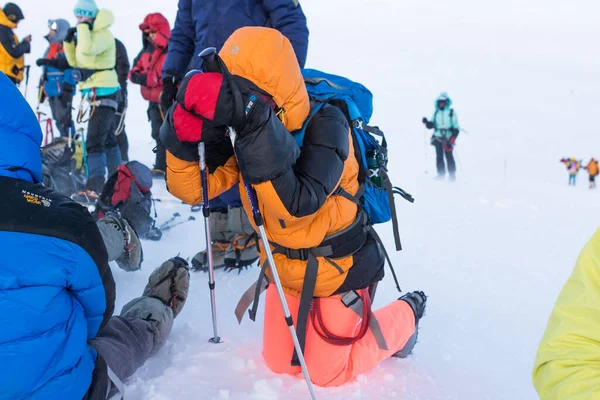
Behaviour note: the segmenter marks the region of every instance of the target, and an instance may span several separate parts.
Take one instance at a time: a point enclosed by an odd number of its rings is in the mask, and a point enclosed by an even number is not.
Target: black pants
[[[100,331],[95,339],[88,342],[97,352],[97,357],[91,384],[84,400],[105,400],[110,380],[108,376],[107,365],[121,381],[126,380],[153,355],[164,345],[173,323],[173,312],[159,300],[146,297],[139,297],[124,306],[121,316],[113,316]]]
[[[116,109],[110,106],[101,105],[95,107],[88,123],[86,142],[88,170],[88,179],[86,188],[97,193],[101,192],[105,182],[105,176],[108,165],[110,175],[120,162],[120,154],[116,137],[114,134],[115,127],[115,115]],[[118,101],[118,94],[104,97],[110,99]],[[97,100],[101,100],[100,96]]]
[[[159,138],[160,131],[163,121],[163,117],[160,109],[160,105],[157,103],[150,102],[147,113],[149,120],[151,123],[151,133],[152,137],[156,142],[156,155],[154,168],[162,171],[166,170],[166,150]]]
[[[69,127],[72,131],[72,135],[75,135],[75,128],[74,123],[72,117],[72,100],[65,102],[59,97],[50,97],[48,100],[51,110],[53,118],[55,121],[58,129],[60,133],[61,137],[67,137],[69,134]]]
[[[123,128],[120,134],[116,137],[120,151],[121,155],[121,159],[126,162],[129,161],[128,153],[129,147],[128,139],[125,125],[123,125]],[[115,131],[118,126],[121,120],[122,113],[116,112],[115,115]]]
[[[438,175],[445,175],[446,170],[446,166],[444,160],[445,155],[447,165],[447,169],[450,175],[454,176],[456,171],[456,167],[455,160],[453,154],[453,148],[450,144],[446,145],[440,140],[434,139],[432,142],[436,150],[436,159],[437,171]]]

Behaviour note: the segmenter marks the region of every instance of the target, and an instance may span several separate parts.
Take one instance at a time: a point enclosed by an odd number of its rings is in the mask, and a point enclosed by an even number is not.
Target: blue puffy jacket
[[[42,180],[40,147],[42,134],[35,115],[15,86],[4,74],[0,74],[0,182],[3,203],[0,213],[0,399],[82,399],[90,387],[97,354],[88,344],[114,310],[114,283],[108,264],[106,251],[96,224],[85,208],[62,195],[37,183]]]
[[[163,76],[183,76],[189,67],[201,69],[201,61],[197,55],[207,47],[221,48],[229,36],[237,29],[244,26],[262,26],[277,29],[289,39],[293,47],[301,67],[305,64],[308,46],[308,38],[309,34],[305,16],[297,0],[179,0],[177,17],[172,31],[167,58],[163,68]]]
[[[308,39],[309,33],[305,16],[297,0],[179,0],[177,16],[169,44],[167,57],[163,67],[163,77],[175,76],[181,77],[190,69],[202,69],[201,59],[197,55],[207,47],[215,47],[219,50],[234,31],[243,26],[259,26],[270,27],[278,30],[290,40],[301,68],[305,65],[308,47]],[[211,207],[216,211],[230,207],[238,207],[242,206],[237,185],[210,202]]]

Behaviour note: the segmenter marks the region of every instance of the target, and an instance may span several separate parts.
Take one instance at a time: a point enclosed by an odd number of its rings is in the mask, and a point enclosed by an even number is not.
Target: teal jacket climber
[[[437,138],[444,139],[456,138],[459,134],[460,130],[456,113],[452,107],[452,99],[444,92],[435,100],[435,111],[430,121],[424,121],[428,129],[434,129],[433,137]]]

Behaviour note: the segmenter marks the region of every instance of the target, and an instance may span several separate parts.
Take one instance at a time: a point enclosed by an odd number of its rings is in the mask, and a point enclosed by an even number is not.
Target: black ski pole
[[[220,337],[218,336],[217,325],[216,300],[215,291],[214,264],[212,250],[212,242],[210,228],[210,210],[208,190],[208,179],[206,162],[205,147],[204,142],[199,142],[198,147],[202,192],[202,208],[205,224],[205,232],[207,255],[209,270],[209,284],[211,303],[213,330],[214,336],[208,341],[216,344],[221,343]]]

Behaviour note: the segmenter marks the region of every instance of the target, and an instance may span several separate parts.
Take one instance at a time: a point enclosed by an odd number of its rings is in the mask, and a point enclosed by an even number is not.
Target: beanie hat
[[[98,8],[94,0],[78,0],[74,8],[74,15],[77,17],[82,17],[95,18],[98,12]]]
[[[11,21],[16,23],[24,19],[24,16],[21,9],[16,4],[12,3],[6,3],[6,4],[3,9],[4,12],[7,18]]]

